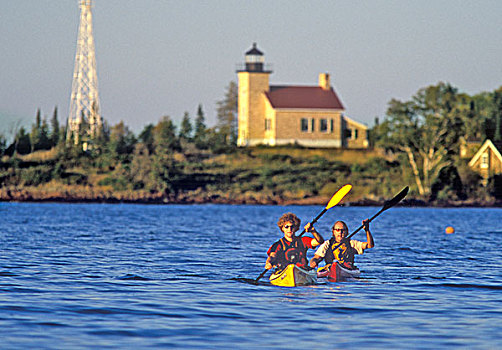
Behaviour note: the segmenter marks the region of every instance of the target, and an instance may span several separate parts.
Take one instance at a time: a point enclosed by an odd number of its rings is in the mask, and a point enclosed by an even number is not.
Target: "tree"
[[[495,125],[494,140],[497,141],[501,141],[502,139],[501,131],[502,125],[502,87],[499,88],[499,89],[494,92],[493,96],[494,104],[493,113],[493,117],[495,120]]]
[[[150,190],[154,190],[157,188],[157,184],[152,177],[154,176],[150,176],[152,172],[152,158],[147,147],[145,143],[136,143],[131,163],[129,174],[129,181],[133,183],[133,189],[141,189],[145,188]]]
[[[188,112],[185,112],[181,123],[181,126],[179,134],[179,138],[182,139],[189,141],[192,139],[192,134],[193,128],[191,124]]]
[[[47,122],[46,118],[43,118],[42,123],[39,130],[39,136],[38,143],[35,147],[35,149],[40,150],[47,150],[51,148],[52,146],[50,139],[49,126]]]
[[[169,116],[164,116],[158,124],[154,127],[153,132],[154,145],[155,149],[154,152],[159,155],[169,155],[176,151],[180,149],[179,145],[179,141],[176,135],[176,128],[174,124]]]
[[[195,144],[197,148],[202,149],[206,149],[207,147],[207,129],[205,123],[205,119],[203,109],[201,104],[199,104],[197,112],[197,116],[195,122],[195,130],[193,139]]]
[[[154,125],[152,124],[147,124],[139,135],[139,140],[146,146],[149,153],[149,154],[153,154],[154,150],[154,138],[153,133]]]
[[[35,123],[33,125],[32,123],[32,128],[29,136],[30,138],[30,143],[31,147],[30,152],[34,152],[37,148],[38,145],[39,147],[40,139],[41,119],[41,112],[40,108],[37,110]]]
[[[26,131],[24,127],[21,127],[15,137],[14,144],[14,151],[19,153],[20,154],[26,154],[30,153],[32,148],[30,138],[30,136]]]
[[[177,189],[177,184],[179,177],[179,171],[174,156],[176,151],[180,150],[179,141],[176,137],[176,129],[171,119],[166,115],[153,129],[154,145],[154,153],[152,163],[152,168],[151,175],[154,181],[157,185],[156,189],[162,192],[166,195],[176,193]]]
[[[7,145],[7,141],[4,135],[0,133],[0,159],[5,153]]]
[[[112,152],[120,156],[125,156],[130,154],[134,151],[135,145],[137,141],[134,135],[124,123],[125,122],[121,121],[110,129],[110,139],[109,146]]]
[[[218,121],[217,126],[219,132],[223,135],[227,144],[235,145],[237,138],[237,123],[238,101],[238,91],[237,84],[233,81],[231,81],[228,86],[223,100],[217,102],[217,117]]]
[[[57,105],[54,109],[53,115],[51,121],[51,130],[50,139],[52,146],[57,146],[60,141],[60,128],[58,118],[58,110]]]
[[[479,140],[482,141],[488,138],[492,139],[494,135],[495,131],[495,124],[492,119],[494,106],[493,105],[493,93],[483,92],[471,97],[474,104],[474,117],[477,122],[475,125],[477,130],[478,130]]]
[[[385,121],[380,126],[379,144],[395,152],[402,153],[406,156],[414,177],[420,195],[427,196],[431,194],[431,187],[443,168],[453,164],[452,155],[457,153],[458,140],[462,130],[462,126],[457,101],[457,90],[448,84],[440,83],[438,85],[420,89],[416,95],[412,97],[412,101],[402,102],[394,99],[390,101]]]

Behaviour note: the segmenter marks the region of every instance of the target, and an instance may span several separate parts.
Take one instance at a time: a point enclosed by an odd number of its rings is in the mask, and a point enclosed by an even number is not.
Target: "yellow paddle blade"
[[[346,195],[351,189],[352,187],[352,185],[348,184],[344,186],[339,190],[335,193],[328,203],[326,207],[326,209],[329,209],[337,205]]]

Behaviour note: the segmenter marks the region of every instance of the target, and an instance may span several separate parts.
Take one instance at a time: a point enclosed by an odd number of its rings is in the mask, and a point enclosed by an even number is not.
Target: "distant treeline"
[[[382,121],[376,120],[370,134],[371,150],[323,150],[307,149],[296,146],[236,148],[237,86],[231,81],[222,100],[218,102],[218,122],[215,127],[207,128],[202,106],[198,107],[193,121],[186,112],[178,129],[167,115],[156,124],[147,124],[137,136],[122,122],[110,127],[105,123],[96,137],[90,138],[84,122],[77,143],[66,139],[66,129],[58,124],[57,107],[49,121],[38,111],[30,132],[20,127],[10,145],[0,134],[0,200],[64,200],[87,201],[175,202],[188,203],[209,202],[230,203],[307,203],[322,202],[346,182],[355,186],[348,201],[370,204],[381,202],[407,184],[412,188],[409,197],[416,204],[494,205],[502,199],[500,176],[493,176],[484,187],[480,177],[467,166],[468,159],[462,159],[459,154],[460,143],[465,140],[501,139],[502,89],[473,96],[460,93],[452,85],[441,83],[421,89],[408,101],[390,100],[386,116]]]

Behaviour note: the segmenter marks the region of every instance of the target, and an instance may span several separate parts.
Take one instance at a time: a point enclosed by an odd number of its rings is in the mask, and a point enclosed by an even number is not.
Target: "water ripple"
[[[77,204],[0,203],[3,216],[0,225],[2,252],[0,256],[0,325],[3,348],[79,348],[182,348],[193,349],[238,348],[321,349],[344,348],[498,348],[502,310],[500,291],[502,252],[499,248],[502,231],[494,226],[502,215],[502,209],[473,209],[392,208],[371,224],[377,247],[356,258],[362,273],[361,279],[344,283],[321,283],[310,287],[283,288],[270,285],[266,276],[256,284],[255,279],[263,270],[267,247],[281,236],[275,222],[283,212],[293,211],[306,222],[320,209],[310,206],[164,206]],[[329,212],[315,226],[326,238],[334,219],[344,219],[350,228],[359,226],[362,219],[373,215],[379,208],[336,207]],[[455,235],[444,235],[445,225],[456,227]],[[364,239],[364,235],[358,234],[355,239]]]

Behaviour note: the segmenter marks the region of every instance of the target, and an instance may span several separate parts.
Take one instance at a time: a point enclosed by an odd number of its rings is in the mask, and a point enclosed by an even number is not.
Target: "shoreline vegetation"
[[[113,203],[150,204],[186,204],[324,205],[338,189],[348,182],[355,187],[342,202],[341,206],[380,206],[396,191],[412,183],[410,173],[392,156],[386,155],[382,149],[357,150],[309,149],[296,146],[284,147],[262,147],[234,149],[229,154],[215,154],[208,150],[189,153],[176,153],[177,167],[174,177],[177,182],[172,189],[134,188],[137,183],[131,176],[131,168],[125,171],[122,163],[109,164],[104,168],[95,166],[96,157],[89,153],[83,152],[72,162],[71,167],[64,167],[60,164],[62,155],[71,152],[66,145],[48,150],[10,157],[4,156],[0,164],[3,174],[0,180],[0,201],[7,202]],[[399,206],[419,207],[502,207],[502,202],[484,192],[485,188],[480,186],[477,197],[470,196],[460,199],[449,186],[434,201],[420,198],[415,188]]]
[[[72,189],[59,193],[47,193],[38,189],[16,189],[18,190],[0,189],[0,202],[39,203],[113,204],[171,205],[223,204],[234,205],[278,205],[282,206],[295,205],[325,205],[330,198],[325,196],[315,196],[301,199],[265,198],[261,198],[245,196],[241,198],[226,198],[219,196],[199,196],[193,197],[185,196],[173,199],[167,198],[157,195],[145,195],[137,194],[133,196],[129,196],[122,193],[100,193],[96,196],[94,191],[87,192],[80,189]],[[417,199],[406,199],[396,207],[424,207],[447,208],[491,208],[502,207],[502,201],[475,201],[471,200],[459,201],[444,201],[428,202]],[[384,200],[361,199],[354,201],[347,200],[337,206],[355,207],[359,206],[378,207],[384,205]]]
[[[343,201],[344,205],[371,205],[380,206],[402,188],[409,186],[410,192],[401,205],[448,207],[502,207],[502,175],[490,170],[489,177],[483,178],[467,164],[484,140],[502,141],[502,87],[492,92],[482,92],[473,96],[459,92],[457,88],[443,82],[420,89],[409,101],[390,100],[384,120],[376,119],[368,134],[370,149],[310,149],[298,145],[237,147],[237,85],[231,81],[222,100],[217,102],[217,126],[206,128],[203,108],[199,104],[193,123],[187,111],[177,127],[169,116],[163,116],[156,125],[148,123],[137,136],[123,122],[110,126],[105,122],[92,129],[86,121],[95,119],[83,114],[77,130],[67,130],[59,125],[57,106],[50,120],[38,110],[31,130],[13,127],[11,144],[0,133],[0,201],[103,202],[116,203],[189,204],[200,203],[300,205],[323,205],[342,186],[349,183],[353,186],[351,193]]]

